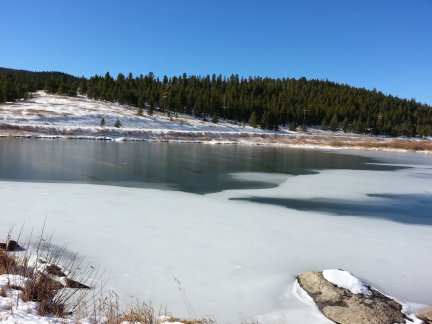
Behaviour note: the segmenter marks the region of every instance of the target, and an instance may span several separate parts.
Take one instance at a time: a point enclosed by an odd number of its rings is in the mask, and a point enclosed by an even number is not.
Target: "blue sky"
[[[432,0],[299,0],[295,1],[249,0],[183,0],[122,0],[114,1],[78,0],[70,1],[48,0],[2,0],[0,8],[0,66],[33,70],[58,70],[79,76],[109,73],[115,76],[120,73],[146,74],[151,71],[159,76],[185,73],[201,75],[215,73],[229,76],[232,72],[242,76],[301,77],[329,80],[377,90],[400,97],[409,98],[432,104]]]

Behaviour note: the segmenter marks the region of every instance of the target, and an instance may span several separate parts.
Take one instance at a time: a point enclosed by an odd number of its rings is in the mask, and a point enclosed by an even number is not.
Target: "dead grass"
[[[112,319],[112,322],[108,321],[108,324],[119,324],[125,321],[132,323],[151,324],[156,324],[158,321],[158,317],[157,317],[153,308],[145,303],[141,303],[136,302],[136,303],[131,305],[127,307],[126,311],[120,315]]]
[[[24,251],[17,253],[4,251],[0,251],[0,274],[8,274],[17,275],[29,279],[25,285],[19,282],[14,282],[15,276],[8,285],[9,289],[20,290],[20,298],[25,302],[31,301],[38,303],[38,311],[40,315],[53,315],[59,317],[63,317],[72,313],[76,310],[82,300],[86,300],[89,290],[80,288],[87,287],[80,283],[86,278],[92,278],[92,284],[102,278],[98,274],[98,270],[90,266],[84,264],[82,259],[78,260],[78,256],[76,255],[70,258],[64,258],[65,247],[56,247],[51,244],[52,235],[47,238],[42,231],[39,241],[34,245],[30,245],[31,237],[27,239],[26,243],[21,246]],[[62,281],[63,279],[68,286],[66,288]],[[65,271],[69,276],[65,279]],[[9,240],[11,233],[8,233]],[[57,266],[61,263],[62,267]]]
[[[60,317],[66,316],[66,305],[60,300],[56,300],[55,296],[59,290],[63,288],[63,285],[59,282],[50,278],[46,275],[42,273],[37,273],[27,286],[23,289],[22,297],[23,301],[34,301],[39,303],[38,310],[41,315],[50,314]]]
[[[213,319],[209,318],[189,319],[183,319],[175,317],[170,317],[163,321],[168,322],[180,322],[186,324],[214,324],[216,323]]]
[[[372,148],[382,148],[393,149],[413,151],[432,151],[432,142],[423,140],[402,140],[398,139],[384,142],[372,141],[363,141],[356,144],[361,147]]]
[[[17,266],[15,258],[5,251],[0,251],[0,275],[4,274],[15,273],[17,269]]]
[[[22,110],[26,112],[26,115],[33,115],[41,117],[58,116],[69,116],[72,114],[65,114],[62,112],[58,112],[50,110],[38,109],[25,109],[27,110]]]

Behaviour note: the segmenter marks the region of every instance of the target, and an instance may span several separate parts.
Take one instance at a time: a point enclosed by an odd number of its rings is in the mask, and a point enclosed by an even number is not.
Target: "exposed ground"
[[[323,147],[419,151],[432,152],[432,138],[395,138],[371,136],[367,134],[355,134],[351,133],[323,131],[309,128],[306,132],[299,131],[293,132],[283,127],[278,131],[272,131],[264,130],[222,119],[216,124],[211,122],[210,118],[202,119],[187,115],[180,114],[174,117],[169,117],[156,109],[151,117],[146,111],[140,116],[136,107],[121,105],[114,103],[92,100],[82,96],[72,97],[49,95],[40,91],[34,94],[34,98],[0,105],[0,137],[77,138],[111,140],[181,141],[194,142],[227,144],[276,145],[302,147]],[[113,126],[118,119],[122,125],[119,129]],[[100,126],[102,117],[105,121],[105,126]]]

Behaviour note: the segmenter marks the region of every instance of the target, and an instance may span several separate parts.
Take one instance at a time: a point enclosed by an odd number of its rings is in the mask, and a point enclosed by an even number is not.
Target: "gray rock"
[[[416,314],[417,318],[421,319],[422,320],[426,323],[428,324],[432,324],[432,307],[428,307],[428,308],[422,310],[420,313]]]
[[[13,240],[7,240],[6,245],[6,246],[5,250],[8,251],[14,251],[19,249],[19,246],[17,242]]]
[[[90,287],[72,279],[68,278],[65,279],[66,285],[66,287],[70,288],[81,289],[90,289]]]
[[[405,320],[408,319],[402,311],[402,306],[394,300],[373,289],[370,289],[371,293],[368,297],[362,293],[356,294],[347,289],[339,287],[328,281],[324,278],[322,272],[306,272],[297,277],[299,284],[312,298],[322,313],[328,318],[336,323],[345,324],[356,324],[360,323],[381,324],[406,323]]]
[[[45,272],[48,274],[54,275],[60,277],[66,277],[66,275],[59,266],[53,264],[49,264],[45,269]]]

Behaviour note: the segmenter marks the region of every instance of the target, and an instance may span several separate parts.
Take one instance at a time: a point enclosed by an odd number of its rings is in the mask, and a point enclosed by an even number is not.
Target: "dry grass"
[[[396,139],[398,140],[384,141],[363,141],[356,144],[360,147],[371,148],[380,148],[393,149],[413,151],[432,151],[432,142],[424,140],[404,140]]]
[[[41,117],[54,116],[69,116],[72,114],[66,114],[50,110],[38,109],[27,109],[25,110],[28,116],[29,115],[33,115]]]
[[[93,283],[101,278],[93,267],[84,265],[83,260],[79,261],[77,255],[71,258],[64,258],[65,247],[56,247],[51,244],[51,237],[45,238],[43,231],[37,244],[33,247],[30,243],[31,237],[26,241],[24,251],[17,253],[4,251],[0,251],[0,274],[7,274],[18,275],[18,277],[14,277],[8,285],[10,289],[21,290],[20,297],[24,302],[30,301],[38,303],[38,311],[40,315],[54,315],[59,317],[63,317],[72,313],[76,310],[81,301],[85,300],[90,291],[78,285],[86,278],[92,278]],[[14,282],[19,276],[29,279],[25,285],[20,282]],[[67,287],[61,282],[62,278],[69,286]],[[68,278],[64,278],[64,272],[68,273]],[[57,265],[62,263],[62,268]]]
[[[52,314],[59,317],[62,317],[66,315],[66,305],[60,301],[56,300],[55,297],[58,291],[63,288],[63,285],[57,281],[50,278],[46,275],[42,273],[39,273],[36,278],[33,278],[29,285],[25,286],[22,296],[23,301],[34,301],[39,303],[38,308],[40,314],[43,315],[48,314]]]
[[[125,321],[132,323],[151,324],[156,324],[158,321],[158,317],[157,317],[153,308],[145,303],[138,303],[138,302],[129,306],[128,306],[125,312],[113,319],[112,323],[107,324],[119,324]]]
[[[214,324],[216,323],[213,319],[209,318],[189,319],[183,319],[175,317],[170,317],[166,319],[163,321],[168,322],[180,322],[186,324]]]
[[[17,269],[17,264],[15,258],[5,251],[0,251],[0,275],[4,274],[15,273]]]

